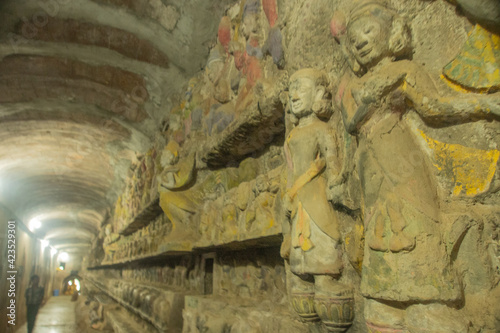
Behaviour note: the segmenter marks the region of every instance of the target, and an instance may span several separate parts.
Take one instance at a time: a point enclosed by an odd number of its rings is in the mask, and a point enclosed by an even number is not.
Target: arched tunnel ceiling
[[[42,226],[36,233],[38,237],[48,239],[52,246],[70,252],[85,252],[103,222],[107,219],[118,194],[122,191],[130,164],[150,147],[155,135],[168,118],[172,98],[181,91],[187,80],[204,66],[209,47],[215,40],[218,22],[229,1],[186,0],[181,2],[170,0],[47,0],[0,0],[0,201],[10,209],[27,225],[32,218],[40,219]]]

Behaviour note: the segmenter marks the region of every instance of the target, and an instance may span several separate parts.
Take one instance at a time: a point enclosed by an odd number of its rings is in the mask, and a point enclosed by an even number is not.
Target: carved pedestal
[[[352,293],[341,295],[329,295],[316,293],[314,297],[314,308],[319,317],[329,332],[344,332],[352,325],[354,318],[354,299]]]
[[[296,293],[292,292],[291,297],[291,302],[294,309],[304,322],[312,322],[317,321],[320,319],[315,309],[314,302],[314,293]]]

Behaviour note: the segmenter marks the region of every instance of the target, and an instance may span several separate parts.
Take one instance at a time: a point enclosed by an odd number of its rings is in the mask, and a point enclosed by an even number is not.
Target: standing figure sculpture
[[[337,98],[347,131],[357,137],[359,145],[356,155],[357,169],[361,181],[366,241],[361,288],[365,301],[365,318],[370,332],[467,332],[466,324],[452,306],[462,301],[461,284],[453,270],[450,250],[456,245],[445,241],[446,231],[452,228],[441,215],[441,202],[434,167],[422,146],[422,135],[415,124],[419,121],[439,126],[481,118],[491,119],[498,116],[500,107],[491,97],[475,95],[470,97],[457,94],[451,98],[440,97],[433,81],[427,72],[411,61],[405,59],[411,55],[411,34],[406,21],[393,10],[372,1],[358,4],[344,29],[339,15],[334,17],[338,22],[332,22],[332,33],[341,42],[347,59],[355,75],[341,83]]]
[[[195,166],[195,159],[194,154],[191,154],[179,162],[179,154],[180,146],[174,141],[170,141],[163,152],[162,159],[164,166],[162,173],[159,177],[159,186],[160,206],[172,224],[172,232],[169,234],[168,239],[175,240],[179,240],[180,234],[184,237],[192,235],[192,227],[189,223],[190,217],[195,213],[198,206],[202,201],[203,192],[193,189]]]
[[[282,255],[289,260],[291,274],[291,297],[293,306],[304,321],[315,321],[320,319],[330,332],[344,332],[352,324],[354,311],[352,290],[338,281],[343,268],[341,237],[339,226],[339,218],[327,199],[327,184],[329,180],[337,177],[339,168],[332,130],[326,122],[319,118],[329,118],[327,86],[327,79],[324,73],[313,69],[304,69],[297,72],[290,78],[289,93],[289,105],[291,116],[291,122],[295,125],[290,131],[285,143],[285,152],[287,157],[288,171],[287,190],[285,196],[285,206],[290,220],[290,234],[286,235],[282,248]]]

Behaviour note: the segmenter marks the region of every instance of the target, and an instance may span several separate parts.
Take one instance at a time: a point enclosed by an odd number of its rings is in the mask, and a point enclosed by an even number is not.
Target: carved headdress
[[[349,42],[346,37],[350,25],[357,20],[363,17],[372,17],[380,21],[387,22],[391,27],[391,31],[388,43],[389,48],[391,52],[391,56],[397,58],[408,57],[411,53],[411,34],[406,20],[402,17],[393,9],[388,7],[384,2],[378,1],[356,1],[347,17],[342,11],[335,12],[330,23],[330,27],[332,35],[341,46],[344,54],[352,70],[359,75],[364,73],[367,70],[361,66],[355,59],[349,49]]]
[[[372,16],[384,21],[392,21],[399,14],[394,10],[388,7],[384,4],[378,1],[364,1],[357,4],[359,5],[352,8],[351,12],[349,16],[349,21],[353,22],[359,18],[366,16]]]

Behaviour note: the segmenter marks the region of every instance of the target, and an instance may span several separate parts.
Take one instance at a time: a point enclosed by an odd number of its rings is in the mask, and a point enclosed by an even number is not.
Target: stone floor
[[[47,303],[39,310],[35,324],[34,333],[76,333],[75,308],[76,303],[70,301],[71,296],[58,296],[56,297],[51,297]],[[15,333],[23,333],[27,332],[27,325],[25,324],[18,329]]]

